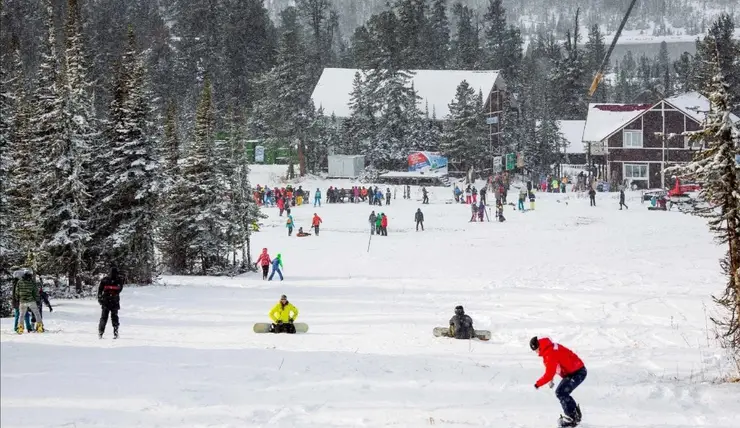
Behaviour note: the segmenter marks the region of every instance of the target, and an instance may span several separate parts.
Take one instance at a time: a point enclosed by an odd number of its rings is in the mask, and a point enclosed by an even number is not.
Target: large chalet
[[[441,121],[445,121],[449,113],[449,104],[454,100],[458,86],[464,79],[472,89],[483,94],[485,102],[485,119],[489,129],[489,143],[493,149],[499,147],[503,98],[505,94],[506,87],[500,72],[491,70],[486,71],[470,70],[409,70],[412,74],[411,83],[420,98],[418,106],[422,110],[428,108],[430,115]],[[325,115],[329,116],[333,114],[340,119],[350,117],[350,95],[352,91],[354,78],[358,72],[363,77],[363,69],[325,68],[312,94],[312,99],[316,108],[322,108]]]
[[[709,101],[697,92],[692,92],[662,100],[654,104],[590,104],[582,140],[590,162],[595,164],[594,159],[603,159],[604,171],[609,182],[640,188],[662,188],[669,184],[670,177],[665,177],[662,171],[668,167],[690,161],[698,147],[691,147],[688,138],[682,133],[699,130],[709,108]]]

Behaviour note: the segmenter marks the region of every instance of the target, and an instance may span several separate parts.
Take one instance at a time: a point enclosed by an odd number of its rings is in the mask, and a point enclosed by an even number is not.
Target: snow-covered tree
[[[702,143],[702,148],[694,157],[693,161],[670,171],[703,183],[699,196],[707,205],[699,208],[693,213],[707,219],[709,227],[719,242],[727,245],[728,251],[720,263],[727,279],[727,283],[723,293],[714,299],[726,312],[726,317],[713,319],[719,330],[719,338],[733,353],[740,371],[740,170],[735,162],[740,153],[740,125],[731,123],[730,112],[740,104],[740,99],[733,97],[733,85],[731,73],[740,54],[740,43],[732,38],[733,27],[731,18],[724,14],[712,26],[703,43],[707,49],[706,70],[711,73],[711,79],[705,82],[700,91],[710,100],[710,110],[701,131],[690,133],[690,139]]]
[[[465,171],[470,167],[481,161],[480,150],[480,143],[485,134],[484,121],[479,97],[467,81],[463,81],[458,85],[454,100],[448,105],[450,113],[447,117],[440,147],[441,152],[449,157],[450,161],[459,164],[461,169]]]
[[[427,68],[431,69],[445,69],[448,62],[450,43],[450,27],[446,9],[446,0],[433,0],[431,8],[431,15],[428,20],[429,27],[428,32],[427,56],[428,60]]]
[[[36,89],[33,96],[34,108],[31,123],[34,133],[33,143],[43,150],[42,168],[38,177],[39,190],[36,194],[35,204],[43,254],[40,269],[45,272],[66,274],[69,285],[74,284],[78,292],[82,292],[82,261],[90,236],[86,220],[89,194],[83,179],[83,167],[90,149],[87,138],[87,117],[78,117],[72,114],[82,111],[71,102],[77,97],[70,91],[81,89],[67,83],[66,77],[59,72],[60,63],[57,54],[52,1],[46,0],[44,4],[47,12],[46,20],[48,35],[45,41]],[[74,64],[78,59],[72,58],[67,64]],[[82,78],[74,83],[81,84]],[[74,14],[69,15],[73,20]]]
[[[455,3],[453,7],[453,14],[457,23],[455,37],[452,43],[452,55],[451,62],[453,66],[458,69],[469,70],[479,69],[481,61],[480,55],[480,51],[479,29],[474,21],[475,12],[471,9],[459,3]]]
[[[128,47],[122,58],[113,101],[110,107],[107,136],[108,142],[108,161],[106,171],[107,179],[103,184],[102,212],[106,214],[100,225],[100,230],[103,234],[103,258],[124,268],[129,281],[147,284],[152,282],[155,270],[154,231],[159,180],[157,172],[159,165],[158,144],[150,117],[151,107],[151,96],[147,88],[145,64],[137,51],[134,31],[130,28],[128,34]]]
[[[349,104],[350,116],[341,123],[342,143],[337,149],[336,154],[357,154],[362,153],[363,148],[372,146],[376,128],[375,111],[370,99],[368,86],[364,82],[361,72],[356,72],[354,78]],[[369,163],[372,163],[368,153],[366,154]]]
[[[560,98],[561,102],[558,110],[560,119],[578,120],[584,118],[588,109],[586,98],[588,87],[588,78],[583,59],[583,53],[578,44],[580,40],[580,34],[578,25],[578,11],[575,18],[575,23],[572,35],[569,29],[566,34],[566,38],[564,46],[565,50],[565,56],[556,66],[556,81],[561,94]]]

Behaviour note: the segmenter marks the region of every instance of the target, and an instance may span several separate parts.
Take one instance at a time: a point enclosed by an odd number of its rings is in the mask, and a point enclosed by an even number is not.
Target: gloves
[[[554,381],[550,381],[548,385],[551,389],[554,387]]]
[[[534,387],[536,390],[540,388],[536,385],[538,384],[534,384]]]
[[[290,318],[289,321],[289,323],[293,324],[294,321],[293,318]]]

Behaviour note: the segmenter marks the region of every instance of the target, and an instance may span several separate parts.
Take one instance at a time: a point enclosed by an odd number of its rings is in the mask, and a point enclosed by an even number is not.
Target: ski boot
[[[580,423],[582,419],[582,415],[581,410],[579,405],[576,406],[576,411],[574,417],[575,422],[578,424]]]
[[[116,326],[114,329],[114,339],[118,339],[119,336],[118,329]]]
[[[45,330],[42,322],[37,322],[36,325],[35,331],[39,333],[43,333]]]
[[[561,428],[568,428],[575,427],[579,424],[572,418],[568,416],[561,415],[558,421],[558,426]]]
[[[20,322],[19,324],[16,328],[17,335],[18,334],[23,334],[24,332],[24,327]]]

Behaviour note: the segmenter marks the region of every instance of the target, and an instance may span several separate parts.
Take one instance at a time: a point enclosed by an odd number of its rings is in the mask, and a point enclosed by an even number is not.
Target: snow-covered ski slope
[[[507,207],[507,223],[469,223],[469,207],[443,203],[452,196],[449,189],[431,188],[431,205],[422,205],[416,188],[413,201],[403,201],[400,191],[389,207],[375,208],[389,215],[389,237],[373,237],[368,254],[368,204],[305,206],[292,210],[298,225],[308,226],[315,211],[325,220],[320,237],[290,238],[274,209],[253,241],[253,256],[264,247],[284,257],[286,281],[263,282],[258,274],[232,278],[165,277],[166,287],[127,288],[122,295],[121,339],[113,341],[110,328],[102,341],[95,334],[100,309],[95,301],[57,301],[54,313],[44,312],[49,333],[14,335],[11,319],[2,319],[0,424],[3,428],[62,427],[464,427],[554,427],[561,408],[552,390],[532,387],[543,371],[542,361],[527,348],[531,335],[549,336],[579,353],[590,373],[574,394],[584,413],[583,427],[737,428],[740,417],[740,385],[713,382],[729,369],[706,326],[713,307],[710,297],[724,285],[717,263],[724,250],[714,245],[702,221],[676,212],[648,212],[635,195],[628,195],[629,211],[619,211],[615,195],[599,194],[596,209],[574,195],[539,195],[535,212],[519,213]],[[254,335],[251,324],[267,321],[267,312],[283,292],[300,310],[299,320],[311,326],[307,335]],[[478,328],[492,330],[492,341],[458,341],[431,336],[433,327],[446,325],[456,304],[463,304]],[[426,232],[414,232],[413,214],[418,206],[424,209]],[[257,167],[253,181],[264,185],[269,175]],[[303,186],[315,192],[315,181]]]

